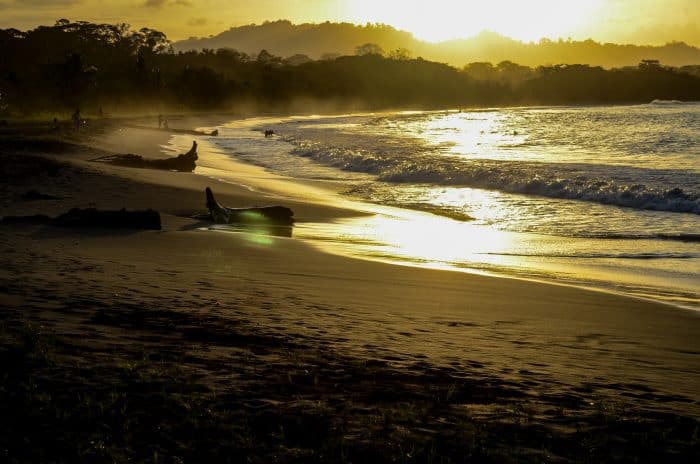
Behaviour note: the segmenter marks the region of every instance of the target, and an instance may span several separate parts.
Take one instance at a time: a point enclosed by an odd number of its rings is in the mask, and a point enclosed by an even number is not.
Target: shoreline
[[[203,190],[205,185],[215,185],[214,190],[221,203],[231,206],[245,206],[281,203],[293,209],[298,223],[331,223],[336,219],[360,218],[364,215],[404,213],[410,218],[416,215],[424,217],[426,213],[409,211],[346,199],[331,188],[320,188],[271,173],[264,168],[232,159],[216,149],[200,137],[194,137],[200,145],[200,165],[204,173],[183,173],[125,168],[86,162],[86,156],[69,156],[69,160],[84,168],[97,169],[101,175],[116,176],[128,183],[138,192],[150,186],[198,192],[180,207],[162,207],[168,200],[161,198],[153,199],[137,194],[135,198],[125,198],[120,205],[142,208],[160,204],[165,231],[175,227],[185,231],[193,227],[192,221],[184,217],[195,211],[204,211]],[[193,136],[120,127],[110,136],[101,135],[90,145],[107,150],[119,145],[123,151],[141,153],[154,157],[186,151]],[[437,269],[408,263],[405,267],[420,272],[453,273],[491,282],[490,286],[507,286],[507,282],[523,287],[536,286],[544,292],[558,288],[576,293],[594,292],[602,298],[621,299],[622,304],[642,304],[661,307],[668,310],[685,312],[689,310],[654,300],[641,299],[628,295],[563,283],[529,279],[511,275],[490,275],[465,269]],[[301,239],[305,246],[317,253],[329,256],[325,259],[358,260],[358,256],[350,256],[340,253],[330,253],[313,240]],[[204,119],[197,117],[194,129],[200,129],[221,123],[222,119]],[[377,263],[392,268],[398,264],[372,258],[359,258],[359,263]],[[244,232],[233,232],[234,237],[251,236],[243,228]],[[690,311],[690,317],[697,317],[697,311]],[[192,125],[190,120],[184,119],[179,122]],[[217,179],[216,174],[223,176],[223,182]],[[201,232],[207,237],[212,234]]]
[[[162,456],[192,453],[166,440],[162,426],[179,438],[201,429],[187,418],[194,410],[209,429],[231,436],[231,424],[242,424],[230,446],[215,448],[262,462],[274,455],[322,460],[341,461],[342,449],[356,459],[373,454],[387,460],[401,456],[399,448],[414,442],[416,459],[427,459],[431,451],[446,458],[470,455],[476,460],[537,462],[549,455],[563,461],[633,455],[649,461],[698,456],[692,435],[700,417],[700,379],[695,346],[700,323],[696,314],[659,304],[569,287],[378,263],[328,254],[300,240],[248,232],[220,234],[196,230],[207,225],[188,217],[204,210],[204,186],[211,186],[222,205],[239,206],[273,202],[290,206],[301,221],[330,221],[358,213],[333,204],[315,204],[300,198],[247,189],[246,178],[271,183],[257,170],[244,171],[238,186],[194,174],[141,170],[88,163],[89,153],[53,154],[51,159],[70,164],[56,173],[14,179],[3,193],[2,214],[58,213],[75,206],[139,209],[151,207],[161,212],[163,231],[66,230],[45,226],[0,226],[0,244],[6,263],[1,272],[0,300],[6,308],[0,333],[0,352],[10,368],[9,386],[27,403],[7,402],[5,407],[45,425],[45,436],[5,425],[7,440],[21,440],[24,432],[39,451],[57,430],[50,415],[60,408],[84,428],[106,413],[110,438],[100,438],[114,454],[130,449],[153,456],[148,442],[159,444]],[[99,413],[60,391],[94,392],[95,401],[108,401],[110,388],[129,399],[132,415],[121,415],[119,406]],[[178,152],[179,142],[134,137],[122,150],[156,156],[154,145]],[[25,201],[18,197],[31,187],[60,196],[61,200]],[[159,407],[150,418],[139,399]],[[19,456],[23,452],[9,442],[2,445]],[[27,389],[29,374],[38,390]],[[197,438],[199,452],[207,439]],[[128,449],[119,440],[134,440]],[[52,393],[49,399],[31,391]]]
[[[446,269],[462,272],[581,288],[655,302],[686,310],[700,311],[700,295],[695,292],[691,298],[687,286],[675,288],[673,293],[668,293],[660,284],[649,286],[630,272],[616,281],[597,264],[590,265],[584,259],[575,265],[558,262],[553,256],[537,265],[526,262],[537,257],[518,258],[507,253],[501,257],[503,264],[492,264],[480,260],[463,262],[440,258],[434,262],[419,253],[414,255],[399,252],[383,254],[380,248],[363,245],[361,235],[353,235],[353,230],[362,227],[366,214],[387,218],[398,218],[409,227],[416,223],[421,227],[445,227],[461,221],[427,212],[377,204],[358,198],[353,198],[342,194],[342,187],[332,180],[316,181],[293,179],[271,172],[266,168],[233,158],[218,147],[208,144],[201,166],[194,173],[229,182],[239,183],[246,178],[248,187],[273,191],[287,198],[302,197],[307,201],[320,202],[356,211],[360,214],[350,214],[334,227],[325,220],[314,223],[304,219],[305,225],[295,237],[308,241],[323,251],[354,258],[434,269]],[[505,240],[514,240],[536,244],[543,240],[551,242],[553,238],[529,232],[508,232],[495,230],[488,226],[472,226],[465,222],[463,234],[477,233],[482,241],[494,240],[486,235],[500,235]],[[371,220],[379,234],[366,239],[389,246],[402,247],[401,243],[391,243],[392,237],[382,236],[380,220]],[[278,121],[278,115],[242,119],[232,122],[249,121],[254,125],[261,124],[260,119],[265,120],[271,119],[270,125]],[[342,234],[347,239],[338,241],[335,237]],[[210,157],[215,153],[216,159],[212,164]],[[181,142],[180,148],[184,149],[186,144]],[[458,233],[455,229],[449,239]],[[215,126],[208,126],[200,129],[210,129]]]
[[[154,171],[115,167],[86,162],[86,156],[71,156],[69,161],[97,169],[106,174],[122,176],[142,182],[191,188],[196,184],[201,190],[205,184],[215,182],[236,187],[236,196],[245,192],[244,198],[262,198],[290,203],[298,207],[303,204],[301,217],[297,215],[297,222],[329,224],[338,219],[346,220],[371,215],[398,215],[408,219],[433,215],[421,211],[407,210],[391,206],[385,206],[345,197],[340,192],[340,188],[331,181],[323,181],[320,186],[275,174],[262,167],[234,159],[203,138],[206,134],[194,132],[215,128],[223,124],[250,117],[242,115],[240,119],[231,120],[229,115],[208,116],[203,114],[179,118],[192,133],[182,134],[183,129],[156,131],[147,127],[138,127],[116,121],[115,129],[106,137],[102,135],[96,140],[88,141],[87,146],[102,150],[141,153],[150,158],[187,151],[193,138],[199,143],[200,157],[197,168],[192,174],[201,177],[200,181],[182,181],[184,177],[191,177],[184,173],[170,173],[176,176],[159,175]],[[502,270],[481,269],[476,267],[433,265],[398,259],[394,257],[370,257],[345,251],[341,248],[326,246],[313,238],[304,237],[299,238],[321,252],[354,259],[441,271],[455,272],[548,285],[560,286],[618,296],[698,313],[699,307],[632,293],[609,286],[596,286],[588,282],[559,282],[552,276],[528,276]],[[251,206],[237,201],[232,206]],[[269,115],[274,118],[285,116]]]

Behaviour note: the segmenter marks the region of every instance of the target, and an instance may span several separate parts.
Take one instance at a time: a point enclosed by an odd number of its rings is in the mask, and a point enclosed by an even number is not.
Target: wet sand
[[[163,231],[71,230],[42,225],[1,225],[0,303],[4,308],[1,334],[3,363],[8,367],[1,393],[5,417],[22,417],[19,422],[4,421],[1,452],[21,463],[58,455],[63,460],[153,459],[154,452],[168,462],[230,459],[237,462],[378,460],[522,462],[610,461],[618,458],[682,462],[699,456],[698,423],[700,416],[700,318],[697,313],[650,302],[569,287],[459,273],[397,266],[330,255],[294,238],[250,232],[199,231],[205,224],[188,216],[205,211],[203,187],[211,186],[221,203],[231,206],[279,204],[293,208],[297,221],[325,221],[362,213],[345,204],[318,197],[317,186],[301,187],[244,165],[226,183],[198,174],[120,168],[87,161],[107,150],[157,157],[191,144],[191,136],[115,127],[84,135],[67,151],[26,143],[27,150],[0,147],[9,181],[3,186],[1,215],[58,214],[74,207],[155,209],[161,212]],[[201,172],[215,178],[224,161],[200,143]],[[28,201],[20,197],[32,189],[61,199]],[[204,122],[181,121],[185,130],[208,125]],[[62,163],[57,168],[43,157]]]

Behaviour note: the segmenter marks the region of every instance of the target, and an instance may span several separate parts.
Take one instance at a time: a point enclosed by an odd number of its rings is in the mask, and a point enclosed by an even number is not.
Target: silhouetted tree
[[[512,86],[516,86],[533,77],[533,70],[528,67],[519,65],[510,61],[501,61],[496,67],[498,78],[502,83]]]
[[[659,68],[660,64],[659,60],[653,59],[643,59],[639,64],[639,68],[645,69],[654,68]]]
[[[238,100],[254,101],[282,108],[296,97],[356,102],[362,101],[372,108],[409,106],[428,107],[516,104],[573,104],[646,102],[657,99],[700,100],[700,67],[669,68],[654,60],[643,60],[639,66],[611,70],[585,65],[553,65],[534,69],[504,60],[495,66],[487,62],[470,63],[461,70],[420,58],[412,59],[406,49],[395,49],[385,58],[378,44],[368,43],[357,47],[355,56],[327,56],[316,62],[303,55],[294,55],[285,61],[263,49],[255,58],[230,48],[172,53],[166,35],[148,28],[132,31],[127,24],[95,24],[61,19],[53,26],[41,26],[25,32],[14,29],[0,30],[0,111],[73,110],[78,103],[83,111],[131,99],[145,105],[153,103],[175,104],[180,107],[201,109],[221,107]],[[543,46],[557,47],[560,43],[543,41]]]
[[[463,71],[467,74],[474,79],[481,81],[493,80],[497,79],[497,71],[491,63],[487,62],[473,62],[475,63],[470,63],[464,66]]]
[[[289,57],[283,60],[284,64],[290,65],[292,66],[296,66],[314,61],[311,58],[306,55],[302,54],[296,54],[294,55]]]
[[[372,55],[378,55],[380,56],[384,54],[383,49],[378,45],[374,43],[366,43],[355,48],[355,54],[359,56]]]
[[[391,51],[388,55],[389,58],[395,60],[407,60],[411,59],[411,53],[408,49],[404,48],[398,48],[396,49]]]
[[[282,60],[280,57],[273,55],[266,50],[262,49],[259,53],[256,60],[259,64],[268,65],[278,65],[282,64]]]

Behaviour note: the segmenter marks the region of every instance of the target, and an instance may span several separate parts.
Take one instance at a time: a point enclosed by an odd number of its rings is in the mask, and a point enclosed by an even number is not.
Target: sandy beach
[[[0,271],[0,353],[5,370],[0,394],[3,422],[0,455],[9,462],[70,461],[109,462],[358,462],[364,459],[397,462],[686,462],[700,459],[700,314],[668,305],[567,286],[387,264],[327,254],[310,242],[259,230],[211,231],[208,223],[191,217],[206,212],[204,189],[211,186],[221,204],[236,207],[280,204],[293,209],[298,224],[364,216],[369,211],[340,199],[322,185],[303,185],[227,159],[200,138],[198,167],[194,174],[129,168],[88,161],[107,153],[135,153],[154,158],[186,152],[195,135],[132,128],[110,123],[53,144],[18,138],[9,129],[0,135],[3,181],[0,216],[57,215],[75,207],[154,209],[161,213],[162,230],[69,229],[33,224],[0,224],[3,265]],[[215,126],[217,120],[179,119],[171,127],[189,129]],[[29,200],[22,195],[33,190],[56,198]]]

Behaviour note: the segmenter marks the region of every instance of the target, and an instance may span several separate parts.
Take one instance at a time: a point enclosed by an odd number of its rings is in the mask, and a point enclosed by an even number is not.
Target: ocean
[[[237,160],[262,166],[274,173],[301,180],[332,183],[346,197],[376,206],[371,215],[323,223],[298,223],[293,235],[333,252],[397,263],[562,283],[625,294],[700,310],[700,104],[663,101],[648,104],[629,106],[546,107],[334,115],[244,119],[225,124],[210,141]],[[264,130],[274,130],[274,137],[264,138]]]

